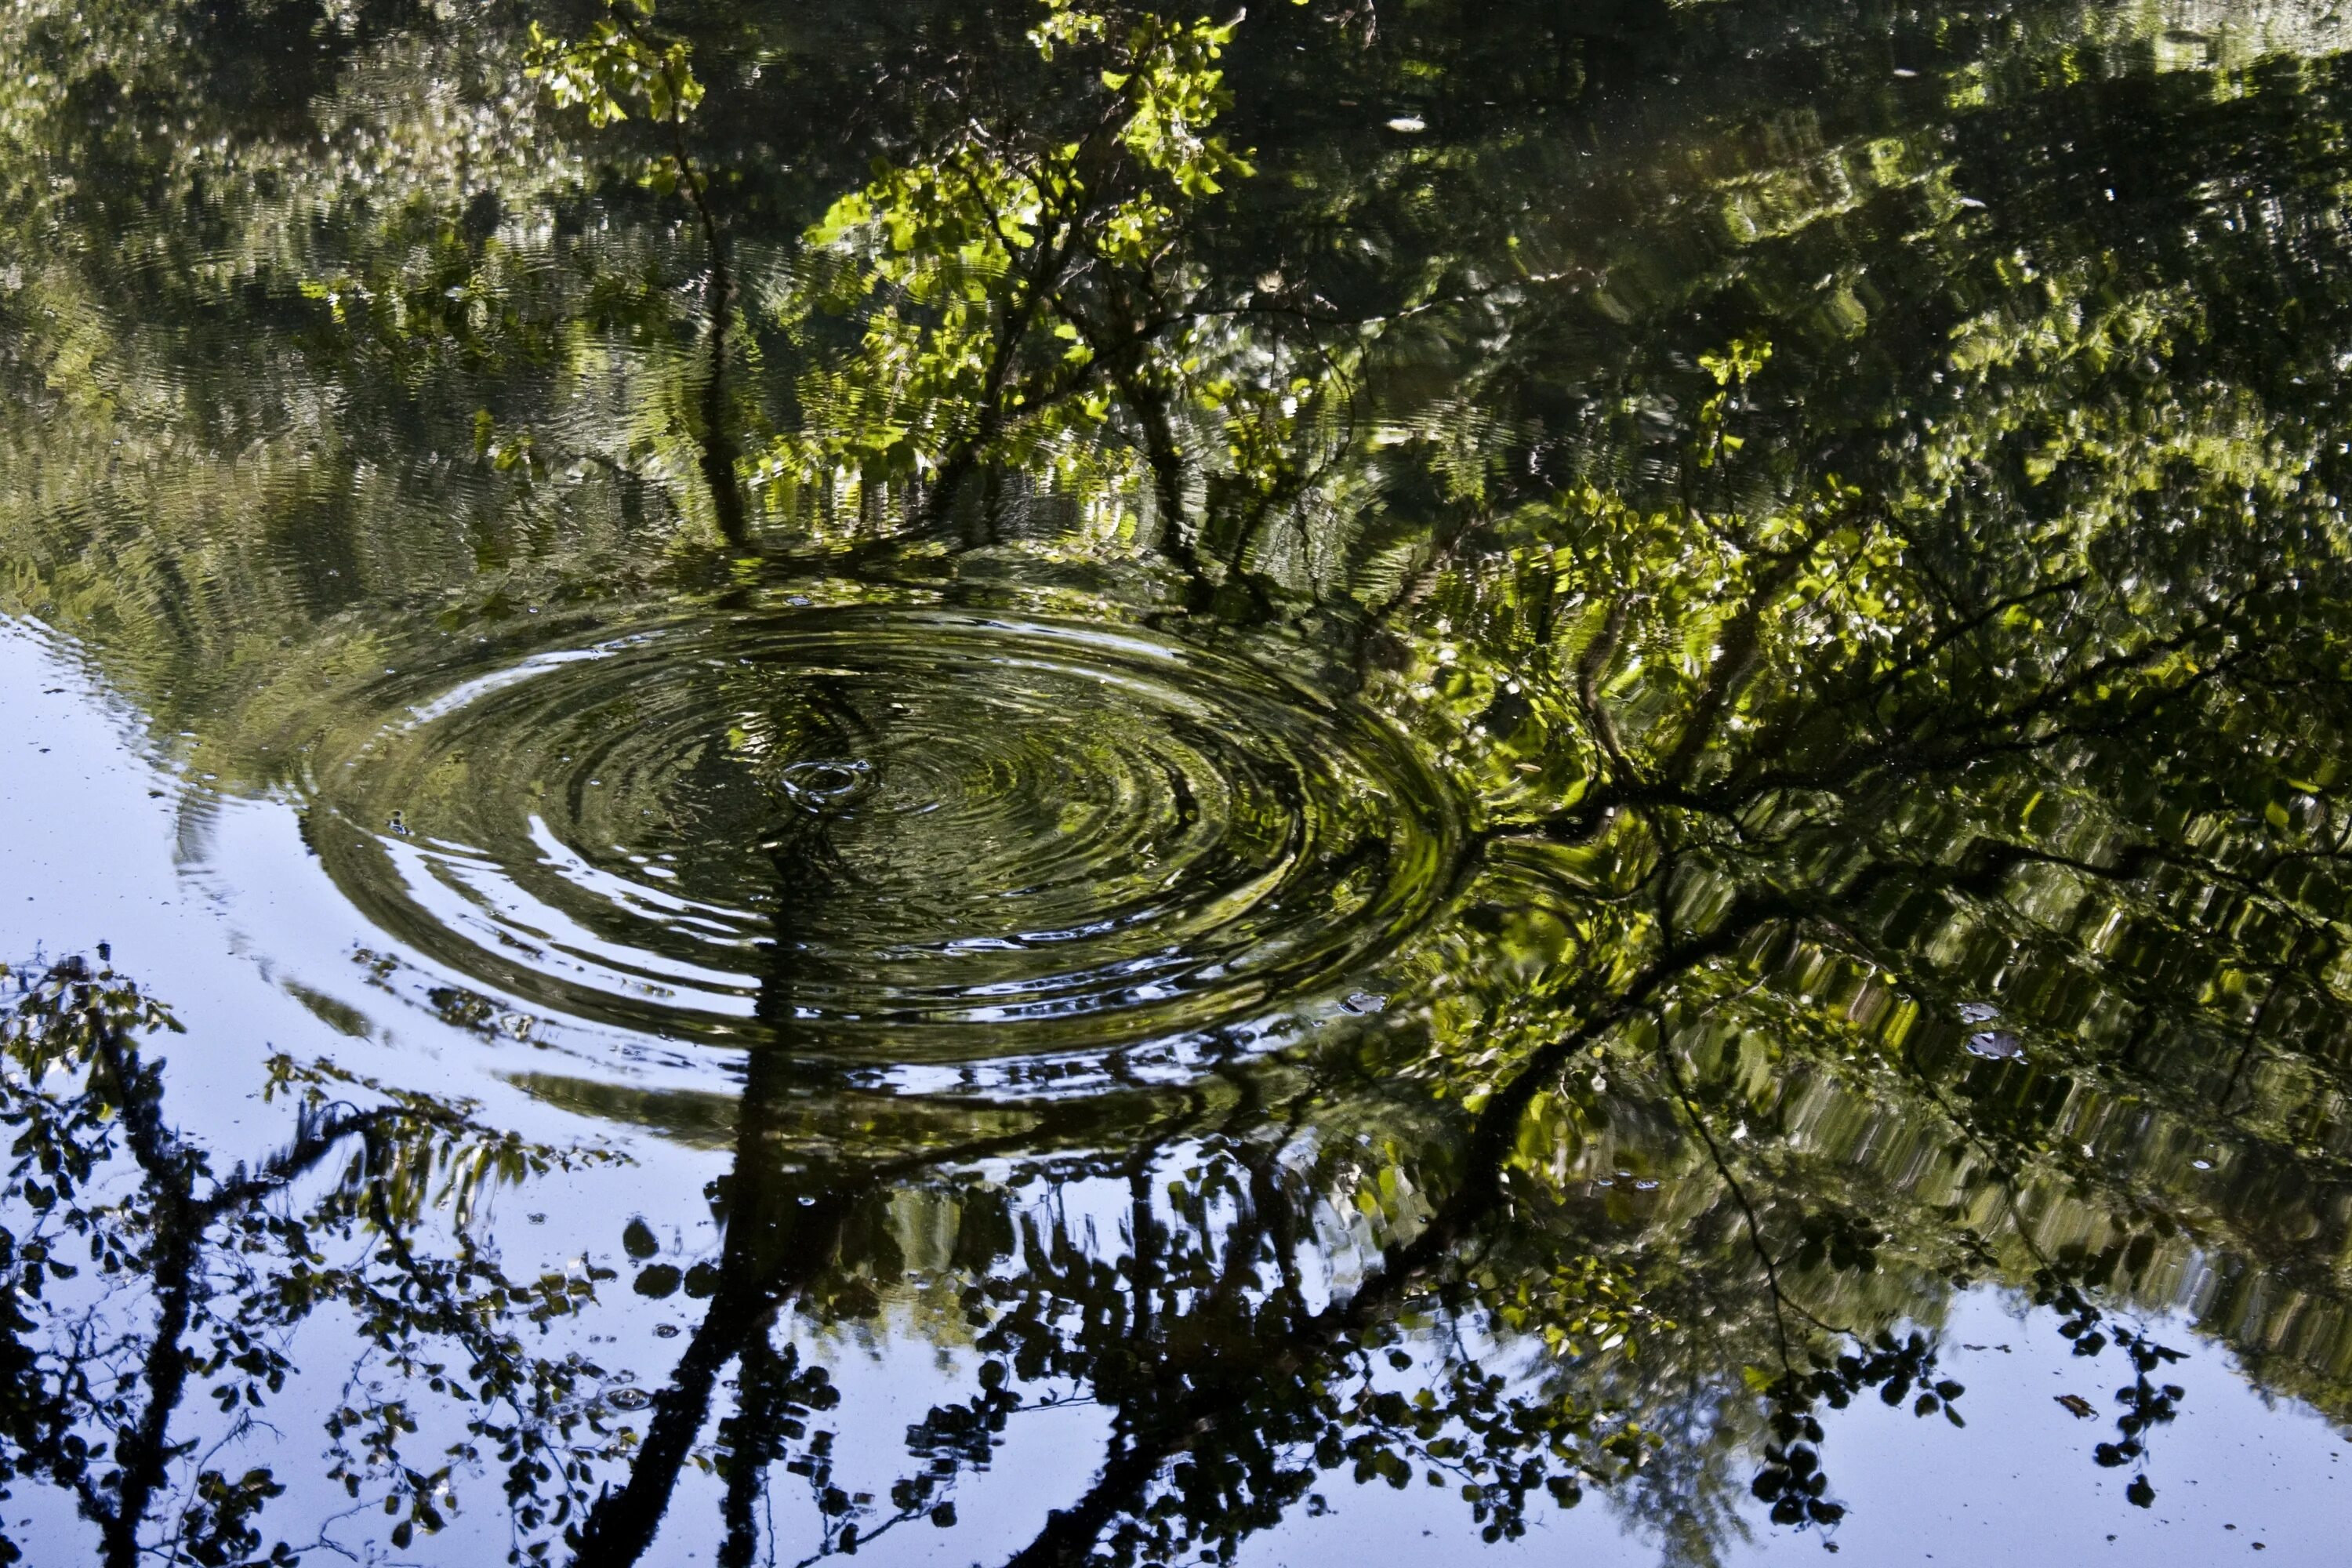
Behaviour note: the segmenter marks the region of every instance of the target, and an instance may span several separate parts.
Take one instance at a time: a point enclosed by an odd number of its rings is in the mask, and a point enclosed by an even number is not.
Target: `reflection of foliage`
[[[508,1497],[524,1531],[572,1510],[583,1463],[619,1451],[595,1397],[593,1364],[532,1352],[523,1334],[593,1301],[593,1279],[563,1274],[509,1279],[468,1237],[487,1192],[605,1155],[562,1153],[479,1124],[464,1106],[382,1087],[327,1064],[273,1058],[268,1096],[294,1100],[295,1134],[268,1161],[223,1173],[165,1120],[163,1063],[142,1057],[137,1037],[179,1025],[128,979],[72,959],[51,969],[0,1024],[0,1119],[17,1130],[7,1198],[33,1216],[20,1231],[0,1232],[7,1272],[5,1419],[12,1472],[66,1489],[100,1535],[103,1563],[128,1568],[161,1540],[170,1554],[197,1563],[243,1562],[263,1552],[262,1510],[289,1486],[271,1464],[223,1468],[296,1373],[288,1339],[307,1319],[331,1307],[396,1379],[381,1395],[354,1382],[326,1420],[335,1460],[328,1477],[355,1499],[380,1500],[395,1547],[443,1525],[457,1466],[496,1453],[508,1462]],[[403,1439],[419,1429],[414,1403],[425,1384],[464,1409],[467,1436],[437,1468],[421,1471],[404,1455]],[[421,1244],[441,1213],[455,1249],[438,1257]],[[333,1262],[331,1247],[362,1240],[357,1261]],[[268,1547],[269,1561],[289,1560],[296,1548],[282,1540]]]
[[[1844,1506],[1826,1497],[1828,1479],[1819,1454],[1826,1434],[1813,1409],[1816,1402],[1841,1410],[1863,1389],[1875,1388],[1885,1405],[1898,1405],[1910,1399],[1916,1415],[1943,1413],[1954,1426],[1964,1424],[1953,1403],[1965,1390],[1957,1381],[1935,1378],[1935,1355],[1928,1341],[1916,1331],[1901,1341],[1883,1330],[1871,1341],[1836,1357],[1816,1352],[1811,1368],[1801,1373],[1791,1367],[1776,1378],[1751,1371],[1750,1379],[1771,1402],[1770,1441],[1761,1451],[1765,1462],[1750,1486],[1754,1496],[1770,1504],[1774,1523],[1833,1525],[1844,1515]]]
[[[602,128],[629,118],[630,104],[657,121],[677,122],[699,102],[705,90],[691,72],[688,49],[681,39],[655,40],[645,28],[654,11],[648,0],[625,0],[594,23],[583,39],[569,43],[551,37],[537,21],[530,24],[527,74],[545,83],[560,106],[583,106],[593,125]]]
[[[695,163],[684,132],[687,119],[705,92],[691,70],[689,47],[684,41],[651,32],[652,0],[617,0],[582,41],[568,43],[551,37],[536,22],[530,24],[528,74],[542,82],[558,104],[583,106],[591,124],[601,129],[627,118],[630,103],[669,130],[670,151],[639,175],[640,182],[662,193],[683,192],[698,220],[709,269],[703,293],[705,357],[691,439],[719,533],[732,546],[748,543],[749,527],[738,475],[738,442],[726,383],[734,287],[728,247],[711,202],[709,182]]]
[[[1181,503],[1181,464],[1170,422],[1179,348],[1159,341],[1181,321],[1172,297],[1182,292],[1180,214],[1249,166],[1207,130],[1228,100],[1215,62],[1234,37],[1234,25],[1137,16],[1124,20],[1047,0],[1047,16],[1031,35],[1043,59],[1100,65],[1046,123],[966,124],[921,163],[883,165],[866,189],[838,200],[810,237],[836,257],[837,277],[819,299],[824,309],[857,315],[863,337],[855,354],[809,374],[800,392],[808,426],[779,447],[774,473],[818,479],[845,466],[865,486],[925,480],[945,508],[971,470],[1030,469],[1076,485],[1088,482],[1083,437],[1102,427],[1118,396],[1141,433],[1169,505]],[[1165,542],[1181,549],[1171,512]]]

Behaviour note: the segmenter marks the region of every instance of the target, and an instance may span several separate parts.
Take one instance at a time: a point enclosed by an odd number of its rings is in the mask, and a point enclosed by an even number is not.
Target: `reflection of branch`
[[[1784,1320],[1788,1299],[1780,1282],[1777,1264],[1762,1236],[1761,1222],[1754,1205],[1720,1150],[1682,1073],[1662,1014],[1656,1016],[1658,1054],[1676,1097],[1706,1151],[1711,1163],[1741,1210],[1750,1247],[1762,1268],[1772,1303],[1772,1320],[1778,1354],[1784,1373],[1793,1372]]]
[[[684,129],[687,100],[671,53],[646,42],[643,23],[624,5],[615,5],[609,11],[632,36],[660,61],[670,108],[671,155],[679,184],[695,212],[709,259],[710,274],[705,295],[707,370],[700,398],[699,463],[721,534],[730,547],[743,548],[751,542],[747,511],[737,475],[740,454],[729,417],[724,376],[733,286],[726,241],[708,198],[706,184],[690,157]]]
[[[369,1180],[363,1199],[386,1254],[420,1294],[429,1297],[439,1316],[436,1327],[465,1346],[482,1382],[485,1400],[493,1384],[487,1371],[514,1358],[514,1352],[484,1331],[451,1289],[447,1278],[426,1267],[410,1246],[407,1234],[393,1213],[383,1181]],[[575,1468],[547,1440],[542,1425],[548,1396],[544,1385],[534,1389],[540,1409],[526,1409],[518,1391],[521,1379],[502,1392],[517,1420],[516,1444],[524,1454],[535,1449],[548,1458],[543,1468],[562,1478],[574,1505],[581,1495]],[[381,1130],[371,1129],[367,1134],[371,1165],[379,1169],[384,1163]]]
[[[1495,825],[1488,837],[1534,834],[1570,841],[1588,836],[1621,806],[1663,806],[1702,813],[1734,823],[1759,800],[1792,793],[1849,794],[1877,775],[1916,779],[1968,767],[1997,756],[2043,754],[2069,742],[2125,735],[2147,723],[2158,709],[2196,687],[2212,682],[2242,662],[2246,655],[2221,655],[2201,664],[2178,682],[2141,692],[2105,715],[2067,711],[2085,691],[2126,675],[2149,675],[2155,667],[2225,625],[2209,616],[2179,631],[2102,658],[2011,702],[1989,707],[1963,721],[1848,746],[1822,763],[1803,768],[1772,765],[1736,768],[1717,783],[1702,787],[1666,777],[1614,779],[1598,784],[1570,807],[1530,821]],[[1727,658],[1720,649],[1702,700],[1707,723],[1694,713],[1677,742],[1675,758],[1685,766],[1703,752],[1744,658]],[[1873,692],[1889,696],[1875,683],[1854,703],[1867,709]]]
[[[1672,752],[1667,756],[1660,771],[1664,779],[1685,777],[1715,736],[1715,727],[1738,689],[1760,658],[1763,619],[1769,603],[1811,557],[1809,549],[1793,546],[1771,557],[1772,565],[1750,589],[1748,598],[1721,635],[1706,678]]]
[[[223,1183],[197,1206],[207,1223],[244,1208],[284,1188],[310,1172],[342,1142],[356,1135],[367,1140],[400,1122],[423,1122],[454,1130],[467,1125],[465,1119],[408,1103],[360,1111],[344,1106],[339,1114],[322,1118],[306,1107],[299,1114],[296,1140],[251,1174]]]
[[[2272,972],[2263,999],[2247,1018],[2240,1048],[2233,1060],[2229,1077],[2217,1103],[2225,1115],[2260,1038],[2261,1028],[2279,994],[2283,977],[2297,966],[2311,932],[2307,930],[2298,931],[2285,956]]]
[[[1280,1341],[1268,1345],[1255,1366],[1224,1367],[1215,1379],[1169,1379],[1181,1392],[1160,1406],[1150,1429],[1130,1432],[1127,1447],[1111,1455],[1087,1492],[1067,1509],[1055,1510],[1032,1542],[1007,1560],[1007,1568],[1068,1568],[1089,1560],[1102,1531],[1144,1490],[1167,1461],[1212,1435],[1223,1421],[1248,1413],[1232,1395],[1236,1382],[1297,1381],[1313,1362],[1328,1354],[1386,1314],[1421,1280],[1455,1253],[1475,1226],[1507,1200],[1502,1181],[1526,1113],[1570,1058],[1646,1006],[1665,985],[1697,965],[1734,951],[1760,927],[1792,913],[1780,900],[1750,896],[1737,902],[1725,920],[1706,934],[1681,942],[1672,941],[1613,996],[1597,1003],[1578,1026],[1533,1052],[1482,1107],[1465,1142],[1465,1178],[1410,1242],[1390,1247],[1380,1266],[1349,1299],[1335,1301]]]
[[[1631,782],[1632,768],[1625,756],[1615,723],[1599,690],[1600,679],[1614,658],[1632,612],[1633,595],[1622,592],[1614,599],[1601,628],[1579,659],[1576,669],[1576,695],[1581,712],[1613,767],[1620,783]]]

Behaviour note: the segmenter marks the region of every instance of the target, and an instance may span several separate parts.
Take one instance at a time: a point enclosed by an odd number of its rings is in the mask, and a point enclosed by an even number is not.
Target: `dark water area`
[[[1131,6],[916,0],[808,5],[21,2],[0,13],[0,1563],[1172,1564],[2340,1562],[2352,1346],[2352,14],[2326,0],[1917,7],[1748,0]]]

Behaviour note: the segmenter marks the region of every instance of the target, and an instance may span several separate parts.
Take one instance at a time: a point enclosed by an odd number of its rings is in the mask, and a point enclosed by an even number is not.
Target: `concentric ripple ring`
[[[334,880],[371,919],[433,961],[540,1011],[676,1037],[752,1043],[780,1037],[868,1060],[953,1060],[1114,1044],[1211,1029],[1279,1008],[1376,961],[1424,920],[1444,889],[1461,836],[1454,795],[1381,722],[1250,661],[1128,629],[936,611],[851,608],[677,624],[588,647],[546,650],[428,694],[313,768],[310,837]]]

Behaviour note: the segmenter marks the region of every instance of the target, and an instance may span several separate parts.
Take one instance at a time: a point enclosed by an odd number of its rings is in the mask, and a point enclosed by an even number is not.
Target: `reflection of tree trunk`
[[[713,247],[707,300],[708,370],[701,393],[699,461],[719,529],[730,546],[748,547],[751,542],[746,505],[736,476],[740,453],[729,417],[725,381],[729,313],[731,309],[732,286],[723,248]]]
[[[185,1194],[163,1194],[158,1224],[162,1236],[154,1267],[160,1309],[154,1336],[142,1372],[149,1397],[138,1426],[121,1434],[115,1455],[122,1471],[112,1517],[99,1517],[105,1568],[135,1568],[140,1559],[139,1528],[164,1479],[170,1455],[168,1426],[184,1392],[189,1362],[182,1343],[191,1316],[201,1227],[189,1222]]]
[[[1160,516],[1155,549],[1181,570],[1197,576],[1200,568],[1198,559],[1183,531],[1186,469],[1182,448],[1176,434],[1166,390],[1153,384],[1139,367],[1130,367],[1118,378],[1121,390],[1144,434],[1148,458],[1154,478],[1155,505]]]
[[[1078,333],[1119,395],[1142,432],[1147,459],[1153,477],[1153,493],[1160,523],[1151,547],[1177,567],[1201,583],[1201,562],[1183,529],[1188,469],[1182,445],[1177,433],[1171,389],[1155,382],[1150,372],[1150,349],[1160,329],[1152,321],[1162,314],[1156,301],[1137,300],[1129,287],[1114,281],[1106,309],[1114,316],[1115,325],[1097,322],[1085,310],[1065,310],[1064,318]]]
[[[777,1457],[789,1371],[782,1358],[776,1353],[768,1330],[763,1329],[743,1348],[737,1415],[727,1432],[726,1488],[722,1509],[725,1534],[719,1554],[719,1568],[751,1568],[758,1544],[756,1509],[768,1465]]]
[[[573,1560],[576,1565],[633,1563],[645,1552],[665,1512],[678,1474],[707,1416],[711,1391],[721,1368],[732,1358],[752,1312],[732,1294],[721,1289],[672,1373],[669,1384],[656,1396],[646,1436],[627,1481],[619,1491],[602,1494],[588,1515]]]
[[[600,1497],[589,1514],[573,1560],[576,1566],[635,1563],[651,1544],[696,1439],[706,1423],[717,1378],[727,1363],[764,1338],[776,1307],[831,1260],[855,1186],[796,1194],[782,1169],[772,1144],[795,1071],[788,1046],[795,957],[808,904],[818,893],[826,850],[824,822],[812,816],[772,855],[780,885],[771,962],[755,1010],[768,1036],[754,1045],[747,1060],[731,1170],[725,1187],[724,1242],[711,1303],[656,1403],[644,1443],[623,1488]]]
[[[746,503],[737,478],[740,449],[728,415],[725,370],[733,287],[726,240],[709,200],[705,181],[690,155],[684,127],[686,81],[679,77],[667,54],[626,9],[616,7],[610,13],[640,43],[660,57],[672,105],[669,121],[676,178],[692,208],[704,240],[711,271],[705,293],[706,374],[699,398],[699,428],[695,432],[700,469],[711,498],[716,523],[729,546],[740,549],[751,544]]]
[[[635,1563],[650,1546],[698,1436],[707,1422],[715,1384],[727,1363],[761,1343],[779,1306],[831,1262],[857,1186],[821,1190],[802,1205],[777,1164],[769,1139],[782,1099],[783,1053],[771,1046],[753,1053],[742,1101],[718,1285],[703,1319],[656,1403],[644,1443],[624,1487],[599,1499],[590,1514],[574,1558],[575,1565]],[[765,1444],[747,1436],[745,1458],[756,1479],[758,1465],[750,1457]],[[746,1426],[755,1409],[747,1400]]]
[[[120,1108],[125,1141],[143,1172],[155,1205],[156,1245],[152,1267],[158,1302],[157,1325],[142,1371],[148,1398],[138,1425],[118,1433],[115,1456],[121,1473],[110,1516],[84,1493],[84,1510],[100,1528],[104,1568],[135,1568],[141,1555],[138,1531],[165,1478],[170,1457],[169,1426],[184,1392],[189,1363],[182,1342],[195,1303],[200,1247],[207,1216],[193,1195],[198,1163],[163,1121],[161,1079],[108,1025],[96,1027],[95,1056]]]
[[[682,140],[678,158],[686,175],[685,185],[697,212],[709,258],[710,274],[706,294],[707,370],[700,395],[699,465],[711,498],[719,528],[729,545],[740,548],[750,545],[751,534],[744,498],[737,478],[740,452],[730,418],[725,377],[733,286],[726,246],[710,208],[683,150]]]

